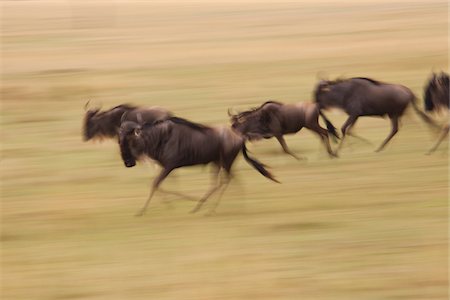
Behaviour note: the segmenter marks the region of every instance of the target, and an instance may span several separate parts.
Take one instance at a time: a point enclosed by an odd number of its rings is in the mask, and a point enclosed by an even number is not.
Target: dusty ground
[[[227,108],[246,109],[271,98],[286,102],[309,101],[318,74],[332,78],[339,76],[367,76],[408,85],[419,97],[431,70],[448,70],[447,2],[443,1],[366,1],[286,3],[268,2],[157,2],[152,4],[128,1],[88,2],[2,1],[1,6],[2,51],[1,114],[2,136],[2,299],[345,299],[448,299],[448,148],[446,144],[433,156],[423,155],[435,139],[432,133],[411,111],[403,120],[400,133],[382,154],[372,152],[389,132],[389,121],[369,118],[359,120],[355,132],[369,139],[373,145],[351,140],[338,159],[330,160],[315,136],[306,130],[286,140],[295,152],[309,157],[307,162],[299,162],[284,154],[274,139],[249,145],[254,156],[271,166],[281,185],[267,181],[240,159],[235,168],[236,179],[224,195],[216,216],[190,215],[191,202],[174,200],[169,207],[157,197],[144,218],[133,217],[148,193],[149,182],[158,170],[148,163],[128,170],[122,164],[115,142],[83,143],[81,137],[82,106],[89,98],[109,107],[124,102],[164,106],[184,117],[209,124],[227,124]],[[181,169],[164,184],[168,188],[199,196],[208,188],[208,168]],[[330,119],[339,127],[346,118],[341,112],[329,112]]]

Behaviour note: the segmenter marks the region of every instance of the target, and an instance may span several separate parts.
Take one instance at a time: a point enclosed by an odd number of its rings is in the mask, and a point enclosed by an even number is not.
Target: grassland
[[[214,2],[107,2],[5,1],[1,3],[2,63],[1,98],[2,158],[1,163],[2,299],[314,299],[370,300],[391,299],[448,299],[448,148],[445,144],[433,157],[424,155],[435,137],[411,111],[402,121],[401,131],[383,153],[372,152],[389,132],[388,120],[366,118],[359,121],[355,131],[373,142],[373,146],[351,139],[338,159],[329,159],[316,137],[306,130],[286,139],[292,150],[308,157],[308,162],[299,162],[284,154],[274,139],[249,145],[253,155],[270,166],[282,185],[270,183],[240,159],[235,167],[235,179],[223,197],[216,216],[188,215],[194,203],[172,198],[170,206],[157,197],[143,218],[132,217],[147,195],[150,181],[158,169],[147,163],[132,169],[124,169],[115,142],[83,143],[80,137],[84,103],[90,98],[108,107],[123,102],[164,106],[189,119],[210,124],[227,124],[227,108],[245,109],[271,98],[286,102],[309,101],[319,72],[331,78],[339,76],[368,76],[407,85],[419,96],[432,69],[448,70],[447,2],[443,1],[365,1],[281,3],[252,1]],[[208,167],[179,170],[163,185],[198,197],[208,188]],[[335,125],[342,124],[346,116],[339,112],[328,113]]]

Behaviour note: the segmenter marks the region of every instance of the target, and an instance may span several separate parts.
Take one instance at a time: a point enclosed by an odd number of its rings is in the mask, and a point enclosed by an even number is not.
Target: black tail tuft
[[[275,179],[273,175],[267,170],[265,168],[266,166],[257,160],[249,157],[247,153],[247,149],[244,141],[242,148],[242,152],[244,157],[246,161],[250,164],[265,177],[270,179],[275,182],[280,183],[279,181]]]
[[[333,141],[336,143],[340,138],[336,130],[336,128],[326,117],[320,109],[319,110],[319,115],[322,117],[326,124],[328,132],[331,133]]]

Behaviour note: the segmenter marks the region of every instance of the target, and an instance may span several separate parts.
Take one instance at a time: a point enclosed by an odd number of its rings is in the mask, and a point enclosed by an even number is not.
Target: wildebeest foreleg
[[[191,212],[192,213],[193,213],[197,212],[210,196],[220,188],[223,183],[220,180],[220,169],[218,168],[214,170],[213,177],[213,184],[207,193],[200,199],[195,207]]]
[[[341,141],[338,147],[338,151],[339,150],[342,148],[343,144],[344,141],[348,131],[358,119],[358,116],[349,116],[345,123],[343,124],[341,129],[342,135]]]
[[[217,200],[211,209],[208,213],[208,215],[214,214],[216,209],[218,206],[222,197],[222,196],[227,188],[231,179],[231,174],[229,173],[226,174],[226,178],[222,184],[223,186],[221,190]]]
[[[437,149],[441,143],[449,133],[450,129],[450,124],[446,124],[448,125],[444,126],[438,139],[434,146],[426,153],[429,154],[430,154],[437,150]]]
[[[385,146],[393,137],[398,131],[398,117],[396,116],[392,117],[391,116],[391,121],[392,127],[391,132],[376,151],[376,152],[380,152]]]
[[[286,153],[292,156],[298,160],[302,159],[302,160],[306,158],[302,157],[299,157],[292,152],[291,152],[286,143],[283,136],[281,135],[277,135],[276,137],[278,141],[282,147],[285,153]]]
[[[316,126],[307,127],[311,130],[318,134],[325,146],[327,151],[331,157],[337,157],[337,154],[332,151],[331,146],[329,140],[329,136],[328,131],[321,127],[320,126],[318,123]]]
[[[170,173],[173,169],[174,168],[164,168],[158,176],[153,182],[150,194],[144,206],[136,215],[137,216],[142,216],[145,212],[148,205],[151,199],[161,183]]]

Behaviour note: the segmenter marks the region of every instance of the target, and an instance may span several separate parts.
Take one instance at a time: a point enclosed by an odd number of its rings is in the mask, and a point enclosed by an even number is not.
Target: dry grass
[[[383,153],[372,152],[388,133],[388,121],[368,118],[359,120],[356,131],[375,143],[370,145],[353,140],[337,160],[330,160],[314,135],[306,131],[287,138],[291,149],[308,157],[308,162],[298,162],[283,154],[274,139],[250,145],[253,155],[270,166],[283,185],[272,184],[240,160],[235,167],[236,179],[224,196],[217,216],[188,215],[192,202],[175,201],[168,207],[157,196],[145,218],[132,217],[148,193],[149,180],[157,170],[146,164],[129,170],[123,167],[115,142],[83,143],[80,134],[82,107],[88,98],[110,106],[123,102],[166,106],[181,116],[211,124],[227,123],[227,107],[243,109],[273,98],[287,102],[310,100],[318,71],[331,76],[367,76],[408,85],[419,95],[432,68],[447,70],[447,2],[366,1],[286,3],[270,2],[156,2],[152,4],[126,1],[102,2],[3,1],[2,7],[2,162],[2,299],[353,299],[448,299],[448,161],[446,145],[434,156],[423,155],[435,138],[412,112],[404,120],[400,133]],[[208,168],[181,169],[164,184],[169,188],[200,196],[208,187]],[[336,112],[328,114],[336,125],[342,124],[346,116]]]

